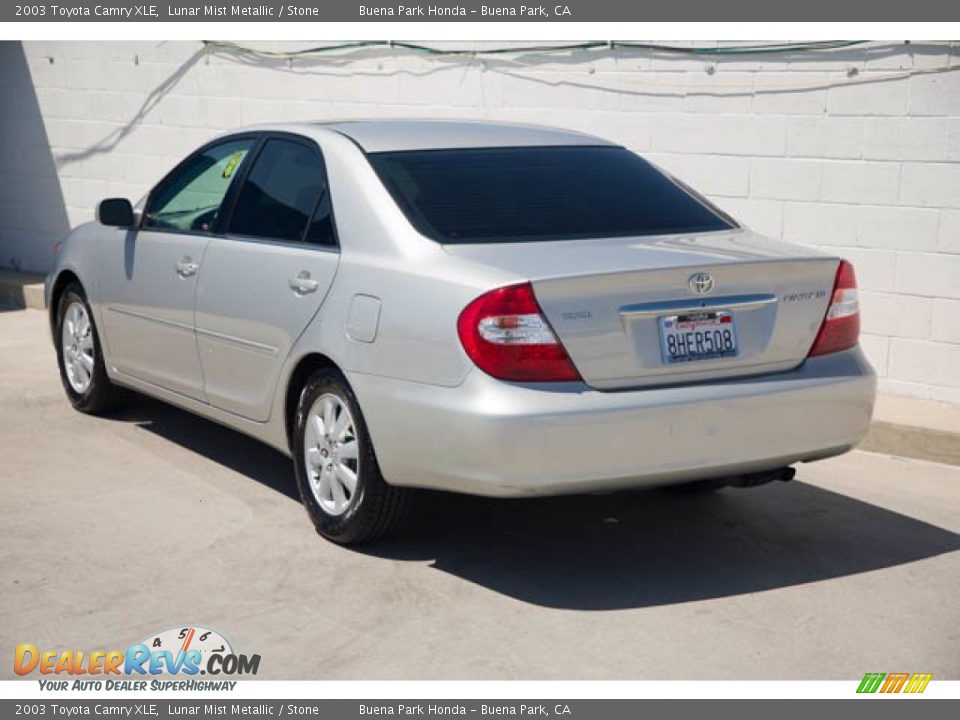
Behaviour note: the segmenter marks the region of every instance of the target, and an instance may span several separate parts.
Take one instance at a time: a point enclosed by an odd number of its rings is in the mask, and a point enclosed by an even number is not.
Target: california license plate
[[[665,363],[675,363],[734,357],[738,355],[738,348],[735,317],[731,311],[705,311],[662,317],[658,318],[662,356]]]

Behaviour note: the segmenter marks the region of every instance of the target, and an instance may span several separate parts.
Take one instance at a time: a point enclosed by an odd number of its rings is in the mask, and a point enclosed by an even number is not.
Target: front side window
[[[190,159],[162,182],[150,195],[144,216],[143,227],[208,232],[213,229],[225,196],[233,180],[238,174],[243,161],[256,142],[254,138],[228,141],[212,146]]]
[[[500,243],[656,235],[716,231],[736,227],[728,218],[640,157],[619,146],[556,146],[383,152],[368,155],[379,177],[418,232],[441,243]]]
[[[268,140],[257,157],[239,193],[227,233],[286,241],[302,241],[319,199],[326,189],[325,175],[319,151],[311,146],[291,140],[273,138]]]

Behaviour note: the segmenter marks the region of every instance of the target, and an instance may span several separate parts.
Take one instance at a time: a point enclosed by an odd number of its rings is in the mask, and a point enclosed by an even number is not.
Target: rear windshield
[[[725,215],[638,156],[623,148],[603,146],[575,146],[437,150],[372,153],[368,158],[382,181],[418,232],[441,243],[501,243],[705,232],[729,229],[736,225]]]

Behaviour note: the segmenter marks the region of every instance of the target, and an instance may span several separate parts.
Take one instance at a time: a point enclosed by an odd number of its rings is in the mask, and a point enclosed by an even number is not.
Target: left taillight
[[[537,302],[530,282],[496,289],[479,296],[464,308],[458,319],[458,332],[461,343],[470,359],[482,370],[495,378],[511,381],[542,382],[575,381],[580,379],[575,367],[544,316]]]
[[[860,330],[859,298],[855,273],[853,265],[847,261],[842,260],[837,271],[831,301],[814,343],[808,355],[811,357],[836,352],[850,348],[857,344]]]

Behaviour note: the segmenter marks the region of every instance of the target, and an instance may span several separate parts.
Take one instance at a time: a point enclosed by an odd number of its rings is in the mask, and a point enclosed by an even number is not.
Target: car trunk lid
[[[747,229],[698,235],[501,244],[445,245],[449,253],[531,281],[540,306],[584,381],[594,388],[606,390],[717,379],[792,369],[804,361],[826,312],[839,259],[756,235]],[[691,323],[701,328],[733,327],[736,354],[720,352],[701,359],[671,362],[666,327],[691,327]],[[686,335],[692,346],[694,335]]]

